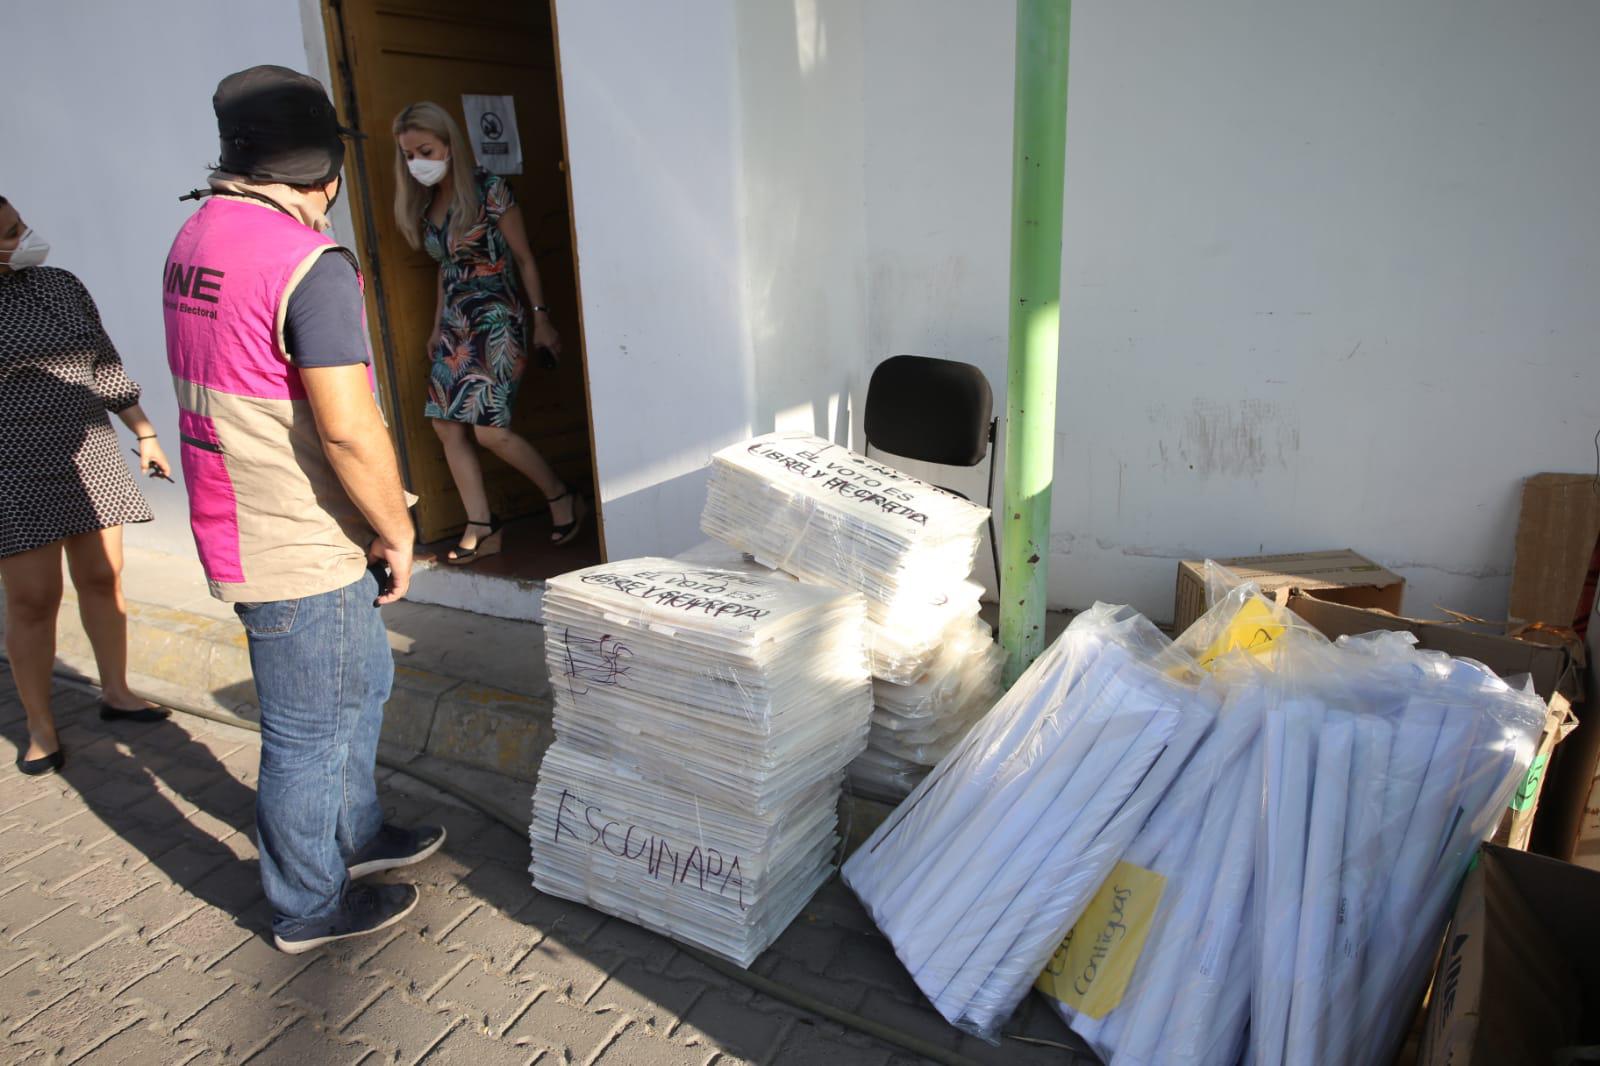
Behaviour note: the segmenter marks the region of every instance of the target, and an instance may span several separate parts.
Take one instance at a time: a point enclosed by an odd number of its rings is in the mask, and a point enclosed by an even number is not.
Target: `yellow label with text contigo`
[[[1285,631],[1285,626],[1277,620],[1272,608],[1260,599],[1250,599],[1243,604],[1225,630],[1198,659],[1199,666],[1208,670],[1214,668],[1215,660],[1232,651],[1241,650],[1257,655],[1265,652]]]
[[[1119,862],[1055,953],[1035,985],[1044,993],[1089,1018],[1100,1019],[1120,1004],[1147,937],[1166,884],[1166,877],[1129,863]]]

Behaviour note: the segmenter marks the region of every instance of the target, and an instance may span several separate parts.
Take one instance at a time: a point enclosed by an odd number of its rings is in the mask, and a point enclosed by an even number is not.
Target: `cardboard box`
[[[1584,641],[1591,621],[1600,573],[1600,485],[1594,474],[1541,473],[1524,481],[1509,602],[1508,631],[1526,640],[1568,645],[1581,667],[1589,659]],[[1552,758],[1547,778],[1545,810],[1533,839],[1534,849],[1559,858],[1575,858],[1593,840],[1584,840],[1600,759],[1600,710],[1594,702],[1584,705],[1581,694],[1572,700],[1579,705],[1580,725]]]
[[[1573,862],[1595,871],[1600,871],[1600,774],[1591,783],[1591,788],[1582,815],[1578,839],[1574,852]]]
[[[1506,1064],[1563,1062],[1559,1049],[1600,1043],[1600,907],[1600,874],[1557,860],[1486,844],[1464,883],[1436,966],[1419,1061],[1425,1066],[1502,1066]]]
[[[1595,603],[1595,569],[1600,566],[1600,485],[1593,474],[1568,474],[1542,473],[1524,480],[1509,601],[1509,625],[1538,624],[1572,629],[1581,640]]]
[[[1579,825],[1572,861],[1591,869],[1600,870],[1600,769],[1590,779],[1585,802],[1579,812]],[[1591,711],[1600,707],[1600,678],[1595,670],[1589,670],[1587,678],[1587,698],[1585,707]],[[1600,643],[1600,627],[1591,628],[1588,638],[1590,662],[1594,662],[1596,645]]]
[[[1435,622],[1404,617],[1388,612],[1327,602],[1320,594],[1309,595],[1295,591],[1290,594],[1286,606],[1331,638],[1380,630],[1407,631],[1416,636],[1419,647],[1479,661],[1507,679],[1524,673],[1531,676],[1535,691],[1548,702],[1559,693],[1570,704],[1577,697],[1582,674],[1568,646],[1537,643],[1501,634],[1472,631],[1452,622]]]
[[[1285,604],[1291,591],[1297,589],[1327,601],[1399,613],[1402,605],[1404,579],[1349,549],[1216,560],[1242,579],[1255,582],[1264,595]],[[1180,633],[1207,611],[1204,561],[1183,561],[1178,566],[1175,610],[1174,633]]]
[[[1417,646],[1480,662],[1505,679],[1529,675],[1536,693],[1547,703],[1547,718],[1529,771],[1492,841],[1523,850],[1529,846],[1547,771],[1557,744],[1575,728],[1577,721],[1571,708],[1582,675],[1568,645],[1540,644],[1505,635],[1470,631],[1455,624],[1409,619],[1385,612],[1332,603],[1297,591],[1291,593],[1287,606],[1331,639],[1378,630],[1410,631],[1417,639]]]

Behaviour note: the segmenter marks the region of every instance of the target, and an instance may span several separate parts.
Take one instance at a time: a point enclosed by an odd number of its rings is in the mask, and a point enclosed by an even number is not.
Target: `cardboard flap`
[[[1511,624],[1543,623],[1561,627],[1572,627],[1581,612],[1584,585],[1600,539],[1600,485],[1593,474],[1542,473],[1526,479],[1524,483],[1511,583],[1509,609]]]
[[[1555,1049],[1592,1038],[1600,967],[1600,914],[1593,902],[1600,897],[1600,874],[1541,856],[1486,844],[1463,886],[1433,980],[1422,1063],[1426,1066],[1498,1066],[1509,1063],[1552,1062]]]
[[[1531,676],[1536,693],[1547,702],[1559,692],[1572,700],[1576,682],[1571,654],[1566,647],[1528,642],[1501,635],[1480,633],[1445,624],[1405,618],[1384,612],[1333,603],[1297,591],[1290,596],[1289,607],[1331,638],[1380,630],[1410,631],[1417,636],[1418,646],[1481,662],[1502,677],[1510,678],[1522,673]]]

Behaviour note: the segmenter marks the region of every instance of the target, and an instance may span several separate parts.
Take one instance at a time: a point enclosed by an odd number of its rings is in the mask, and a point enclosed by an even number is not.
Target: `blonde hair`
[[[423,101],[406,106],[394,119],[392,131],[396,138],[395,157],[396,182],[395,217],[399,230],[414,250],[423,247],[422,221],[434,191],[419,182],[410,174],[404,152],[398,141],[398,135],[407,130],[429,133],[439,138],[449,148],[453,189],[451,209],[447,221],[449,242],[453,244],[465,230],[475,224],[482,202],[475,177],[470,145],[449,112],[433,102]]]

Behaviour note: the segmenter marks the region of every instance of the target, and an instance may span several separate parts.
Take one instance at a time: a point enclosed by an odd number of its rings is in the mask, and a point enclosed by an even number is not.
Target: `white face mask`
[[[419,157],[415,157],[407,162],[408,170],[415,179],[424,186],[432,187],[440,183],[448,173],[449,167],[449,162],[448,158],[442,160],[426,159]]]
[[[49,250],[49,245],[38,237],[35,231],[29,228],[24,233],[15,247],[7,253],[7,257],[0,265],[8,266],[13,272],[42,265],[46,260]]]

